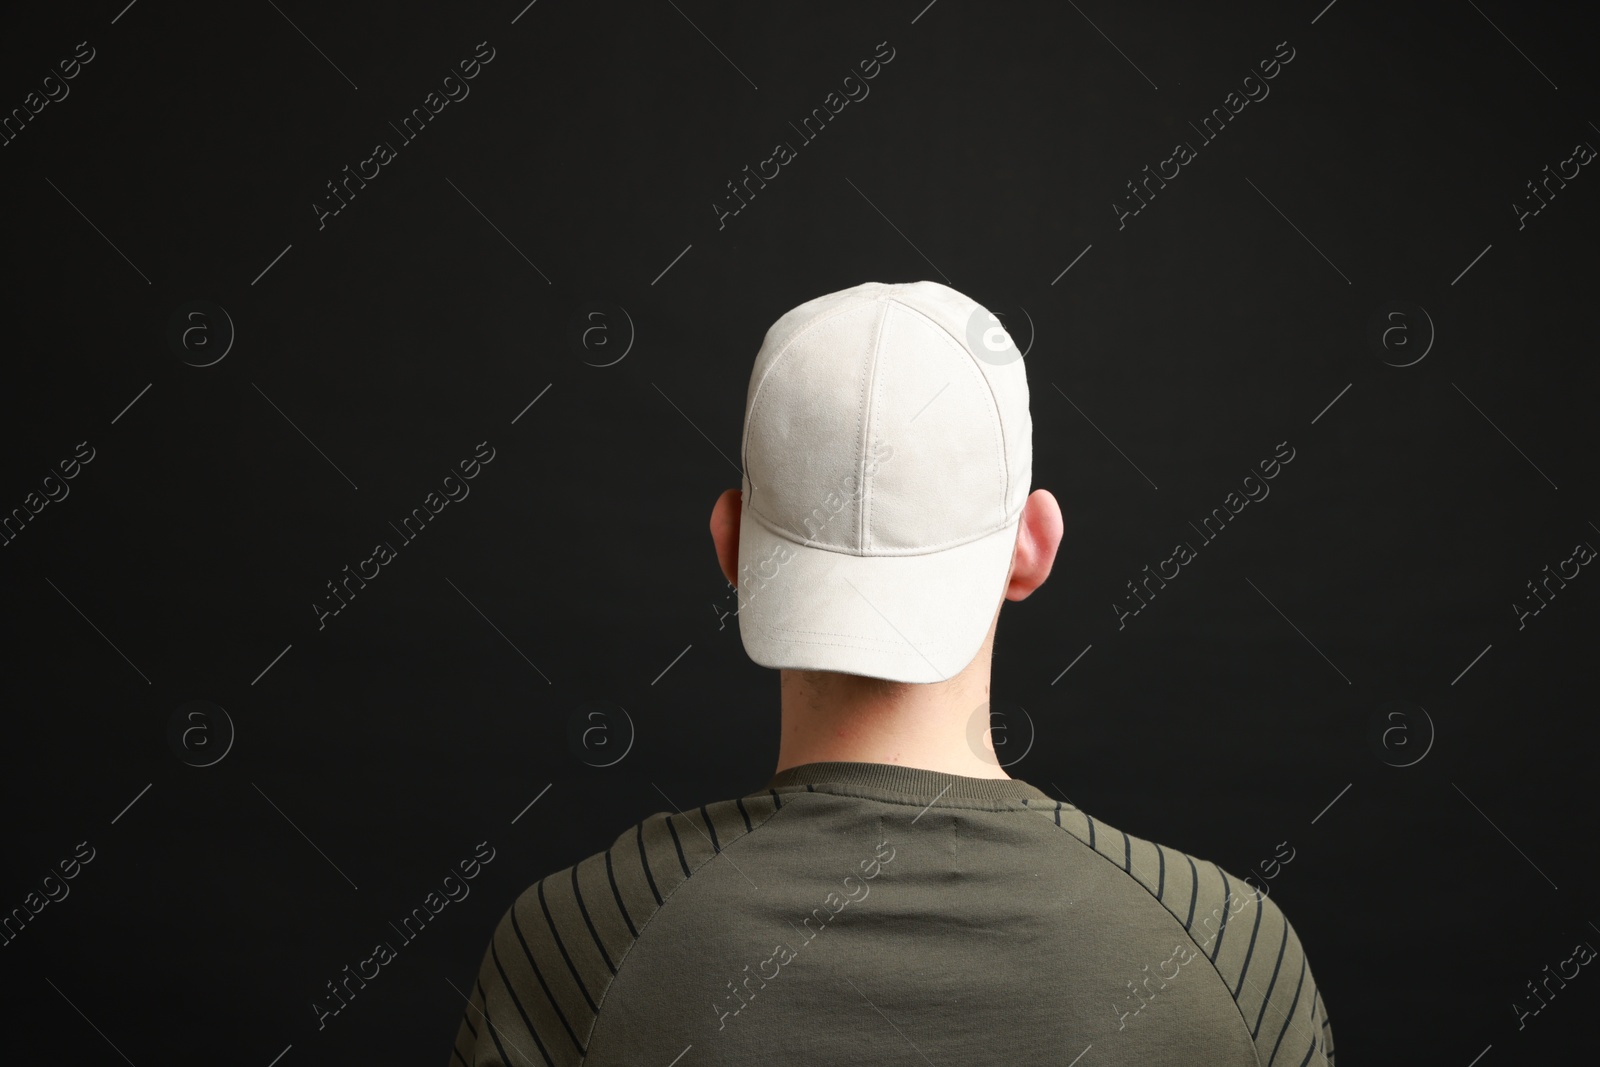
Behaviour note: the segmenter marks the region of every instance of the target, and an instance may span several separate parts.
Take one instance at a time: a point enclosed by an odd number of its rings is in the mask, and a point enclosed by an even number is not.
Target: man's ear
[[[1020,521],[1005,598],[1014,602],[1024,599],[1048,578],[1064,531],[1064,524],[1059,504],[1048,490],[1039,489],[1031,493],[1025,504]]]
[[[739,531],[742,506],[741,490],[728,488],[718,497],[711,514],[709,525],[720,566],[729,583],[737,585],[736,579],[738,562]]]

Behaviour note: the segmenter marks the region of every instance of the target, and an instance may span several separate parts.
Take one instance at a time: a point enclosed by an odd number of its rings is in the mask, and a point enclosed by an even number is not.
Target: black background
[[[768,323],[802,300],[864,281],[943,280],[1030,328],[1035,478],[1062,502],[1068,531],[1050,582],[1004,612],[994,661],[996,698],[1027,709],[1035,742],[1009,769],[1119,827],[1249,873],[1290,843],[1273,889],[1307,946],[1345,1064],[1528,1064],[1586,1047],[1600,979],[1581,975],[1519,1030],[1513,1001],[1582,939],[1600,943],[1592,854],[1594,589],[1587,568],[1519,629],[1528,582],[1600,537],[1593,441],[1596,178],[1586,168],[1519,229],[1515,203],[1582,140],[1597,146],[1591,28],[1562,5],[1454,4],[1412,10],[1365,2],[1108,5],[597,3],[233,5],[119,1],[13,11],[0,41],[6,114],[85,39],[96,56],[0,153],[7,212],[2,508],[9,515],[82,440],[96,456],[2,551],[6,612],[3,908],[8,914],[82,840],[96,856],[5,948],[7,1038],[18,1062],[443,1063],[492,924],[524,885],[603,848],[644,815],[759,789],[777,756],[777,677],[745,658],[705,524],[736,466],[748,369]],[[321,1031],[309,1003],[483,840],[496,851],[480,877]],[[1110,606],[1283,440],[1296,455],[1253,505],[1122,630]],[[484,440],[495,460],[323,630],[311,605]],[[311,205],[483,40],[494,60],[323,229]],[[721,230],[713,204],[884,40],[895,58]],[[622,762],[596,769],[568,741],[568,720],[593,700],[625,707],[637,735]],[[1284,40],[1295,57],[1210,145],[1191,129]],[[1183,139],[1199,156],[1120,230],[1114,204]],[[195,299],[225,308],[237,335],[219,363],[220,320],[187,352],[167,342],[174,313]],[[168,743],[168,720],[191,699],[222,706],[236,735],[222,760],[220,716],[185,746]],[[596,299],[611,309],[587,348],[570,340],[575,314]],[[1387,349],[1368,340],[1374,317],[1399,300],[1407,310]]]

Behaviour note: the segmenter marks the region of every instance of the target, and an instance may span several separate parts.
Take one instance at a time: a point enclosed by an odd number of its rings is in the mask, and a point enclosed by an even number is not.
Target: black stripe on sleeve
[[[598,1008],[587,990],[579,972],[565,946],[549,908],[543,887],[544,882],[542,878],[538,884],[537,895],[545,921],[555,943],[573,978],[591,1011],[597,1013]]]
[[[522,1019],[527,1032],[532,1036],[547,1064],[554,1067],[553,1062],[537,1031],[528,1017],[498,957],[497,950],[491,940],[491,955],[501,978],[504,987],[511,996],[513,1003]],[[498,1028],[490,1021],[491,1034],[497,1034]],[[501,1047],[497,1035],[495,1041],[497,1048]],[[506,1058],[502,1047],[500,1048],[502,1058]],[[484,1019],[489,1020],[486,1009]],[[568,1027],[569,1036],[573,1033]],[[558,1018],[560,1016],[559,1009],[557,1009]],[[565,1020],[563,1016],[562,1021],[565,1026]],[[574,1034],[573,1039],[576,1044],[576,1038]],[[542,976],[539,981],[543,984]],[[546,986],[546,993],[548,996],[548,990]],[[535,973],[538,973],[535,966]],[[487,1009],[487,1002],[484,1008]]]
[[[1252,1040],[1257,1036],[1280,969],[1283,956],[1286,948],[1289,929],[1287,921],[1285,921],[1283,938],[1280,945],[1280,949],[1271,979],[1266,992],[1263,996],[1263,1000],[1255,1027],[1252,1032]]]
[[[606,869],[609,882],[614,895],[615,901],[633,939],[637,939],[639,935],[627,910],[616,882],[610,849],[605,852]]]
[[[461,1054],[458,1048],[453,1048],[453,1052],[455,1059],[460,1061],[463,1067],[472,1067]]]
[[[681,843],[670,815],[665,815],[665,822],[670,834],[685,878],[689,877],[692,873],[682,848]]]
[[[1264,898],[1258,889],[1255,900],[1256,904],[1256,914],[1245,959],[1241,965],[1238,981],[1233,992],[1233,996],[1236,1002],[1240,994],[1253,953],[1254,946],[1256,942],[1263,911],[1262,905]]]
[[[487,996],[480,981],[476,990],[484,1000],[484,1006],[480,1009],[501,1061],[510,1064],[510,1059],[507,1055],[498,1035],[498,1028],[487,1013]],[[540,1050],[544,1057],[546,1064],[550,1067],[554,1066],[548,1055],[544,1053],[543,1045],[539,1045]]]
[[[736,798],[735,802],[738,810],[743,820],[747,832],[753,832],[753,827],[749,815],[742,801],[742,798]]]
[[[642,834],[643,824],[642,822],[636,826],[636,835],[641,863],[648,883],[657,905],[664,904],[663,899],[659,892],[649,864]]]
[[[1272,1053],[1269,1058],[1267,1067],[1271,1067],[1291,1021],[1303,987],[1307,968],[1305,955],[1302,951],[1302,967],[1294,996],[1281,1028]]]
[[[769,792],[773,798],[775,807],[775,810],[781,810],[782,802],[776,790],[769,789]]]
[[[1224,894],[1221,919],[1216,936],[1216,940],[1209,959],[1214,963],[1220,950],[1230,909],[1231,889],[1226,875],[1218,865],[1214,865],[1221,876],[1224,888]]]
[[[584,1050],[548,984],[521,930],[513,907],[511,913],[513,929],[519,941],[549,1004],[581,1054]],[[496,953],[495,961],[501,972],[501,976],[529,1030],[533,1032],[534,1028],[525,1011],[516,990],[511,984],[499,962]]]
[[[1055,825],[1060,828],[1061,822],[1060,818],[1061,814],[1062,806],[1060,802],[1056,802],[1054,815]]]
[[[1122,832],[1125,843],[1125,852],[1124,869],[1126,873],[1131,873],[1131,838],[1124,832]]]
[[[574,864],[572,868],[572,891],[585,924],[610,973],[614,976],[617,972],[596,930],[580,891],[577,876],[578,865]]]
[[[705,804],[701,804],[699,810],[708,830],[714,853],[720,853],[721,849],[717,833],[708,812]]]
[[[1165,865],[1164,854],[1164,850],[1159,843],[1154,843],[1158,853],[1158,886],[1156,892],[1156,897],[1159,902],[1163,902]]]
[[[1186,932],[1191,930],[1193,917],[1197,899],[1198,889],[1198,873],[1192,859],[1186,854],[1184,855],[1190,867],[1192,876],[1192,885],[1191,900],[1189,905],[1188,914],[1184,924]]]
[[[1095,825],[1093,819],[1089,816],[1087,812],[1083,812],[1084,816],[1087,821],[1088,829],[1089,833],[1088,844],[1091,850],[1095,850]]]

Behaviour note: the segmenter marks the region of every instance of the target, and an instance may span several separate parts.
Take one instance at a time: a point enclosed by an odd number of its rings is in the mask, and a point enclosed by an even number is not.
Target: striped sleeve
[[[782,804],[776,794],[758,794],[675,813],[655,813],[617,838],[610,848],[542,879],[523,891],[501,917],[492,935],[458,1028],[449,1063],[454,1067],[579,1067],[610,984],[648,921],[679,886],[729,844],[775,813]]]
[[[1325,1006],[1301,943],[1284,913],[1264,892],[1213,863],[1128,834],[1097,820],[1070,804],[1056,803],[1055,808],[1033,807],[1137,881],[1172,914],[1211,963],[1233,997],[1255,1045],[1261,1067],[1334,1067],[1333,1041]]]

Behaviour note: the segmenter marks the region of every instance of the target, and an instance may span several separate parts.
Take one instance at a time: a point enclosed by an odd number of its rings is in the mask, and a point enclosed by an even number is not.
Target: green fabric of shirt
[[[610,848],[540,880],[517,897],[494,931],[449,1056],[451,1065],[688,1067],[729,1064],[1074,1065],[1294,1067],[1334,1063],[1331,1028],[1300,941],[1279,907],[1260,890],[1213,863],[1125,833],[1021,780],[971,778],[886,763],[811,763],[781,772],[762,791],[680,812],[654,814],[618,836]]]

